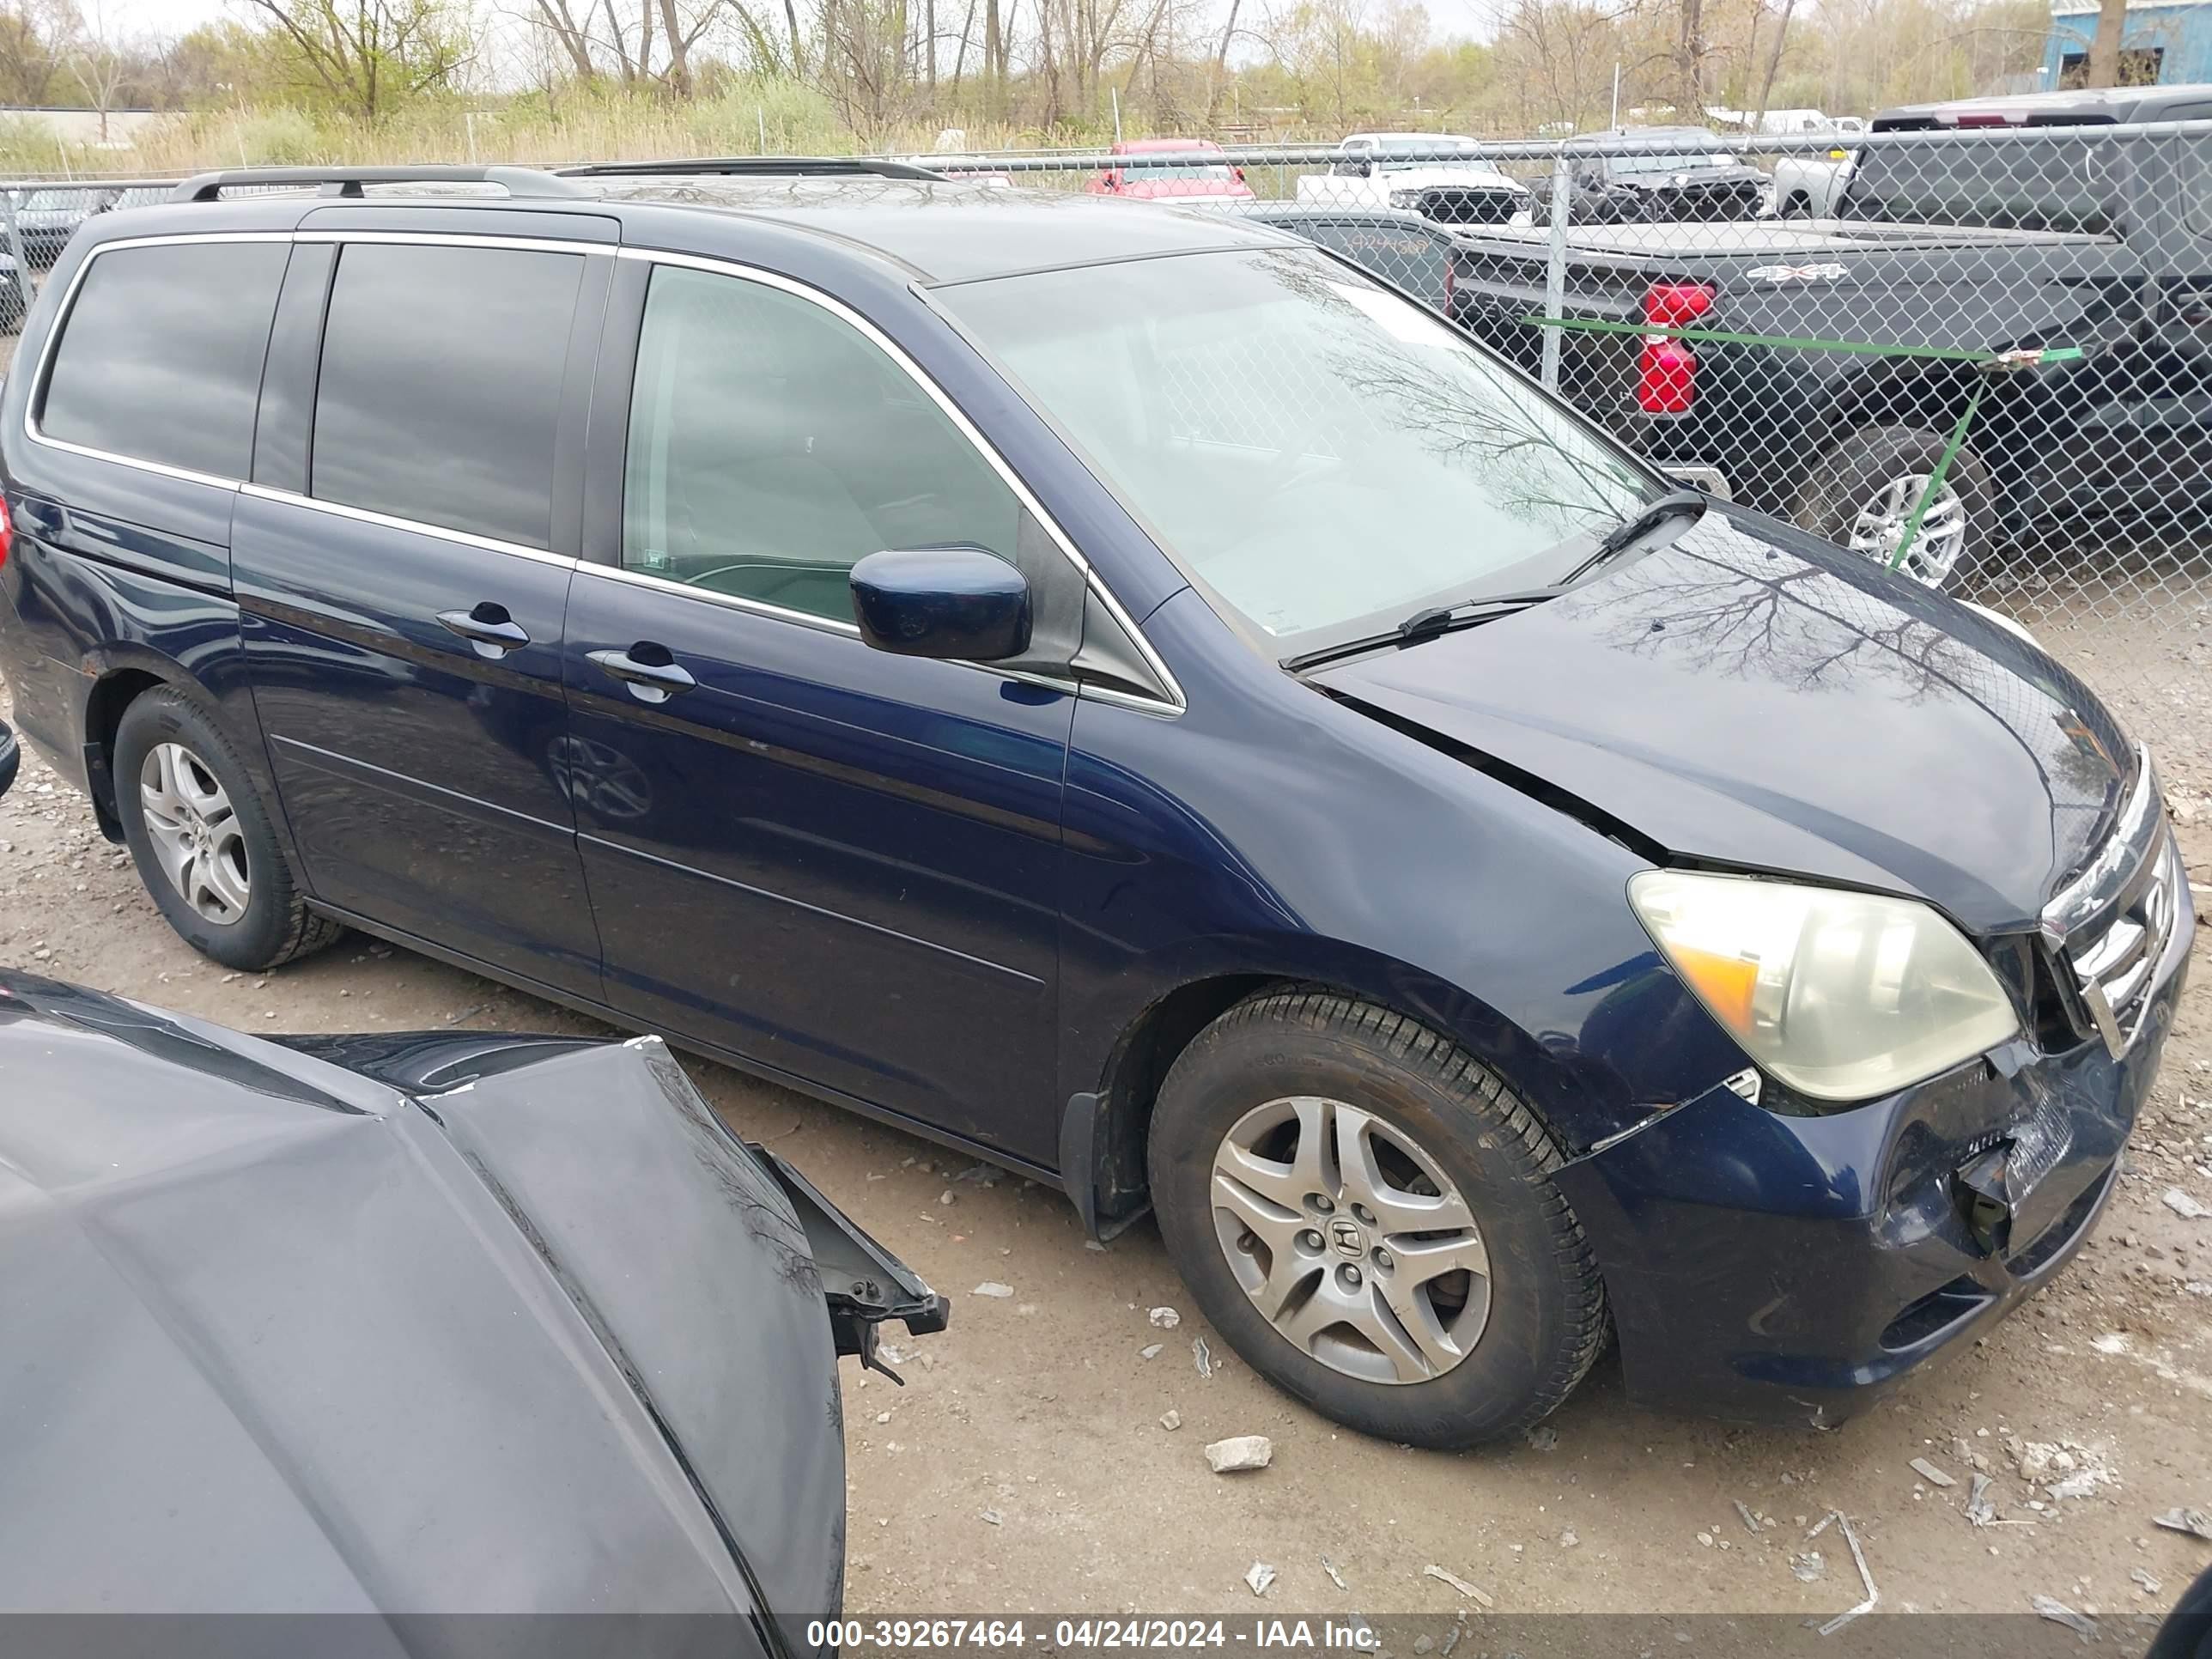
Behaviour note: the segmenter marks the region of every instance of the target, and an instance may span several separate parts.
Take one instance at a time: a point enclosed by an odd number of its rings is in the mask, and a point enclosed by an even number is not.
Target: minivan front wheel
[[[116,731],[112,760],[118,815],[141,880],[171,927],[193,948],[228,967],[248,971],[272,967],[331,943],[343,929],[308,912],[291,879],[268,814],[228,740],[206,712],[176,687],[149,690],[128,706]]]
[[[1607,1325],[1603,1288],[1580,1224],[1549,1177],[1563,1160],[1544,1128],[1502,1079],[1442,1035],[1382,1006],[1322,990],[1266,993],[1224,1013],[1178,1057],[1158,1097],[1148,1151],[1152,1200],[1167,1244],[1206,1316],[1254,1369],[1335,1421],[1398,1442],[1449,1449],[1518,1433],[1557,1407],[1580,1381],[1601,1346]]]

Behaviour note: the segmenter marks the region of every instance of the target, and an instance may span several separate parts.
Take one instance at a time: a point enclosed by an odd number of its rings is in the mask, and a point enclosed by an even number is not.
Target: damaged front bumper
[[[2056,1274],[2086,1240],[2116,1183],[2119,1157],[2154,1075],[2185,975],[2192,930],[2186,917],[2166,940],[2139,1030],[2118,1056],[2094,1039],[2047,1054],[2020,1043],[1880,1102],[1826,1116],[1782,1116],[1719,1085],[1564,1168],[1555,1177],[1593,1241],[1616,1323],[1628,1391],[1637,1405],[1745,1419],[1832,1425],[1866,1407],[1919,1363],[1989,1327]]]

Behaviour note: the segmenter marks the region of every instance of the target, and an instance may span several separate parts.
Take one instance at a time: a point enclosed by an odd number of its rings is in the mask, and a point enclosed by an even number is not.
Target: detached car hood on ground
[[[1751,534],[1716,507],[1674,543],[1552,601],[1495,622],[1317,672],[1316,683],[1408,730],[1510,768],[1633,830],[1678,858],[1823,879],[1923,897],[1977,933],[2025,927],[2099,836],[2134,767],[2130,744],[2091,693],[2043,653],[1962,606],[1778,533],[1763,520]]]
[[[843,1561],[843,1452],[833,1322],[803,1214],[810,1199],[726,1133],[657,1038],[617,1045],[463,1035],[304,1040],[357,1068],[55,982],[0,973],[0,1297],[9,1332],[0,1369],[0,1610],[124,1612],[835,1613]],[[362,1072],[398,1073],[413,1052],[423,1087],[404,1094]]]

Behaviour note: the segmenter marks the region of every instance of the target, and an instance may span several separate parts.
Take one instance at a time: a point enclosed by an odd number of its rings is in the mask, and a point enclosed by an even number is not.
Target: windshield
[[[939,289],[939,295],[1188,573],[1261,631],[1304,651],[1389,627],[1414,609],[1559,578],[1580,560],[1560,544],[1612,525],[1657,492],[1641,469],[1577,418],[1426,311],[1314,252],[1239,249],[994,279]]]
[[[1739,165],[1739,158],[1733,153],[1717,151],[1704,153],[1680,153],[1614,155],[1607,158],[1609,167],[1618,173],[1660,173],[1708,168],[1730,167]]]
[[[1866,221],[2035,231],[2105,233],[2114,225],[2119,188],[2112,149],[2107,143],[2043,131],[2027,141],[2003,138],[1923,144],[1868,145],[1861,149],[1838,208],[1838,217]]]

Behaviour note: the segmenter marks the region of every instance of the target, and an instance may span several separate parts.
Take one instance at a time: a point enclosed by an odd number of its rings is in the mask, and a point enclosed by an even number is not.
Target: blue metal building
[[[2120,78],[2124,83],[2165,85],[2212,82],[2212,0],[2132,0],[2127,9]],[[2095,0],[2053,0],[2051,31],[2038,82],[2045,89],[2084,85],[2088,51],[2099,17]]]

